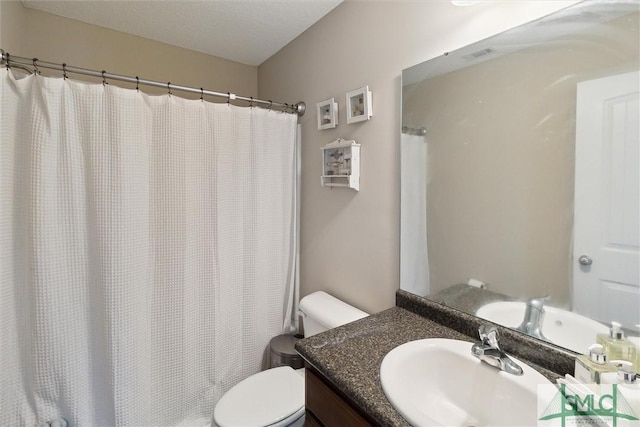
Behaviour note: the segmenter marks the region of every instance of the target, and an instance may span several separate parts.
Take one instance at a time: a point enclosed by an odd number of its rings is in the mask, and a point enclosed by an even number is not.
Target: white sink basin
[[[525,374],[518,376],[504,372],[485,363],[471,355],[471,342],[443,339],[424,339],[400,345],[386,355],[381,365],[380,378],[384,392],[395,409],[411,424],[417,426],[504,426],[537,425],[538,384],[551,384],[544,376],[517,359],[511,358],[523,368]],[[554,396],[553,387],[542,387],[542,397],[549,403]]]
[[[608,334],[608,327],[596,321],[575,313],[549,306],[544,306],[545,313],[541,327],[542,335],[552,343],[586,355],[588,346],[596,342],[596,334],[601,333]],[[526,307],[525,302],[495,302],[484,305],[477,310],[476,315],[484,319],[512,328],[518,327],[523,319]]]

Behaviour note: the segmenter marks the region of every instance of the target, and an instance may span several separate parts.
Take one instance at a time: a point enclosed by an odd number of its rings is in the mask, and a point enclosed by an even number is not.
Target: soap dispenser
[[[625,338],[620,324],[616,322],[612,322],[609,334],[597,334],[597,343],[601,344],[604,348],[606,356],[608,360],[624,360],[636,364],[636,355],[637,351],[636,347],[632,342]]]
[[[607,362],[607,358],[603,346],[600,344],[593,344],[588,348],[589,354],[587,355],[578,355],[575,362],[575,378],[583,384],[589,384],[593,383],[600,384],[601,380],[601,375],[608,372],[616,372],[616,366]]]
[[[617,373],[604,373],[601,377],[602,384],[617,384],[619,390],[636,414],[640,414],[640,383],[630,363],[626,363],[621,360],[617,367]]]

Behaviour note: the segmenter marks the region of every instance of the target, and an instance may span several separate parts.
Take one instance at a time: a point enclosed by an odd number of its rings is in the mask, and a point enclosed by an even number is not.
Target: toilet
[[[295,370],[289,366],[282,366],[260,372],[241,381],[224,394],[215,406],[213,424],[220,427],[241,426],[282,427],[294,427],[303,426],[305,410],[305,391],[304,368]],[[362,318],[368,314],[320,290],[307,296],[300,301],[299,310],[304,322],[305,338]]]

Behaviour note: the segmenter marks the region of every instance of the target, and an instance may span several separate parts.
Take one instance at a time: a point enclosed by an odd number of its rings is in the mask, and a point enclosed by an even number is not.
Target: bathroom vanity
[[[478,341],[478,326],[486,321],[435,302],[398,290],[395,307],[357,321],[299,341],[295,347],[305,360],[306,370],[306,393],[307,425],[339,426],[344,425],[380,425],[405,426],[410,425],[393,407],[385,395],[380,380],[380,367],[383,359],[393,349],[406,342],[428,338],[447,338],[472,342]],[[561,375],[572,372],[575,354],[499,326],[501,342],[505,351],[528,363],[552,382]]]

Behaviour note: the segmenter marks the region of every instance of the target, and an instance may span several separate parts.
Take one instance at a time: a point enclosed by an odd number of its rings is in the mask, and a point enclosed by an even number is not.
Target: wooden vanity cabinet
[[[305,404],[306,412],[305,427],[346,427],[373,426],[380,425],[365,414],[342,392],[333,385],[320,373],[308,364],[305,364],[305,387],[306,391]]]

